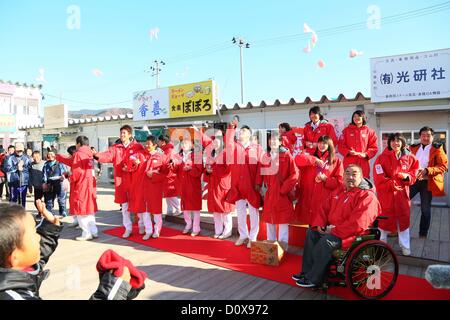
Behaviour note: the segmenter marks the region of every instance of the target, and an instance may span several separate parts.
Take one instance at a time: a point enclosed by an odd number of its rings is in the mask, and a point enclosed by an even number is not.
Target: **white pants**
[[[162,214],[155,214],[153,215],[155,222],[154,226],[153,225],[152,222],[151,218],[150,213],[146,212],[147,213],[142,213],[138,214],[139,218],[139,220],[138,224],[140,228],[144,227],[146,235],[147,234],[152,234],[153,232],[153,227],[154,227],[154,229],[154,233],[159,235],[162,227]]]
[[[214,213],[214,215],[215,235],[222,235],[222,234],[226,235],[231,233],[232,229],[232,217],[231,213],[226,214],[218,213]]]
[[[236,205],[236,209],[238,221],[238,227],[239,235],[240,239],[244,239],[248,238],[252,241],[256,241],[259,230],[259,213],[258,209],[249,204],[247,200],[238,200],[235,205]],[[248,204],[250,215],[250,234],[247,225],[247,211],[246,206]]]
[[[167,198],[164,199],[166,199],[167,209],[167,215],[171,215],[178,214],[181,212],[180,199],[177,197],[171,197]]]
[[[201,231],[200,226],[200,211],[184,211],[183,213],[184,215],[184,217],[186,224],[185,230],[190,230],[192,227],[194,233],[197,233]],[[193,215],[193,219],[192,220],[191,214]]]
[[[123,203],[122,206],[122,212],[123,224],[126,230],[130,232],[132,231],[132,222],[130,217],[130,213],[128,210],[128,203]]]
[[[287,224],[278,224],[278,239],[277,238],[276,231],[276,227],[277,225],[273,224],[266,223],[267,229],[267,240],[273,241],[277,240],[280,242],[284,242],[284,243],[288,244],[289,236],[289,225]]]
[[[82,237],[87,237],[98,233],[98,231],[95,220],[95,216],[96,215],[93,214],[89,215],[78,215],[77,217],[78,223],[80,227],[82,230]]]
[[[408,227],[407,229],[401,232],[399,230],[398,233],[399,243],[400,247],[410,250],[410,230]],[[381,233],[381,235],[380,240],[387,243],[387,237],[389,232],[381,229],[379,229]]]

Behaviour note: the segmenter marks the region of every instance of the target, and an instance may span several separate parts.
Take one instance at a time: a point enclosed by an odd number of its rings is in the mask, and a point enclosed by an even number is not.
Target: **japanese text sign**
[[[152,90],[136,92],[133,99],[134,121],[145,120],[151,120],[175,118],[214,115],[216,112],[217,104],[215,90],[215,85],[214,81],[210,80],[209,81],[187,84]]]
[[[371,58],[371,102],[383,102],[450,98],[450,48],[441,50],[385,57],[375,58]]]

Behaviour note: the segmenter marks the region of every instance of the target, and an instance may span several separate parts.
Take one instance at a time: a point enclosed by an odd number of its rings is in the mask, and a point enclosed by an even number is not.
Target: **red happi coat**
[[[129,165],[131,155],[141,152],[144,147],[133,139],[126,148],[120,141],[119,141],[112,146],[105,152],[101,152],[96,154],[100,163],[112,163],[114,168],[115,194],[115,203],[123,204],[128,202],[129,198],[131,183],[131,174]]]
[[[264,199],[263,211],[261,216],[261,220],[270,224],[288,224],[292,222],[294,218],[294,206],[288,195],[294,188],[297,183],[298,177],[297,171],[295,165],[294,160],[288,149],[280,146],[280,150],[275,159],[272,159],[271,154],[267,153],[262,157],[260,170],[258,174],[257,184],[265,184],[267,188]]]
[[[166,198],[177,197],[180,195],[179,186],[179,181],[177,175],[174,171],[173,168],[170,167],[167,174],[164,182],[163,183],[163,196]],[[173,144],[169,143],[165,145],[161,147],[161,148],[166,156],[167,157],[167,161],[170,161],[174,156],[173,152],[174,148]]]
[[[329,136],[332,140],[335,146],[339,143],[335,131],[334,126],[326,120],[320,120],[318,127],[314,130],[313,130],[311,121],[305,124],[304,130],[303,147],[305,152],[311,155],[314,154],[316,147],[308,148],[306,145],[307,142],[317,143],[320,137],[325,135]]]
[[[374,130],[365,125],[359,128],[355,124],[351,124],[343,130],[339,143],[339,151],[344,157],[343,163],[344,165],[344,170],[350,164],[354,164],[358,165],[363,169],[363,177],[370,178],[370,166],[369,161],[377,154],[378,150],[377,136]],[[362,158],[358,156],[349,155],[350,150],[366,153],[366,158]]]
[[[70,197],[69,202],[70,206],[69,213],[72,215],[88,215],[97,213],[96,190],[96,181],[93,173],[94,165],[93,154],[89,146],[82,146],[75,152],[71,158],[64,157],[60,155],[56,155],[56,160],[68,166],[70,166],[72,173],[70,177]]]
[[[144,187],[144,181],[146,169],[146,162],[149,155],[148,151],[144,148],[136,153],[129,154],[128,159],[124,159],[124,162],[129,169],[130,167],[130,186],[128,196],[128,208],[129,212],[134,213],[142,213],[146,212],[146,208],[144,200],[144,194],[146,191]]]
[[[374,192],[372,185],[369,180],[364,179],[358,188],[353,188],[347,191],[343,185],[340,186],[327,196],[329,197],[324,199],[317,214],[315,216],[311,224],[312,228],[316,226],[325,227],[328,225],[334,225],[330,232],[342,240],[342,248],[349,248],[356,237],[365,233],[367,229],[371,227],[376,218],[381,214],[381,207]]]
[[[221,152],[215,157],[211,156],[207,158],[206,165],[212,167],[212,173],[207,173],[206,169],[203,175],[203,179],[207,184],[207,197],[208,211],[211,213],[222,213],[227,214],[234,211],[234,205],[225,201],[227,195],[231,187],[231,169],[226,163],[226,156],[225,152]]]
[[[298,200],[295,209],[295,221],[301,224],[311,224],[311,223],[318,211],[320,204],[327,199],[330,193],[341,186],[343,182],[343,168],[341,160],[339,158],[335,158],[335,164],[329,164],[327,162],[323,168],[318,167],[314,164],[317,157],[303,153],[296,155],[295,162],[300,171],[299,176],[299,191]],[[327,176],[326,182],[316,182],[315,177],[321,172]],[[322,161],[326,162],[328,157],[328,152],[326,152],[318,157]]]
[[[166,176],[169,171],[168,164],[168,158],[162,152],[154,151],[148,154],[147,159],[145,164],[144,181],[142,189],[143,193],[143,198],[146,208],[146,212],[154,214],[162,214],[163,187],[166,180]],[[151,178],[146,175],[150,171],[154,172]]]
[[[380,156],[375,161],[373,169],[374,180],[378,196],[382,209],[382,215],[390,218],[388,219],[379,221],[379,228],[391,232],[397,232],[397,223],[401,232],[410,227],[410,211],[411,203],[409,197],[410,186],[415,183],[419,167],[419,162],[415,156],[406,149],[402,153],[400,159],[397,158],[393,150],[386,148]],[[399,172],[408,174],[408,180],[403,180],[396,176]],[[401,190],[395,190],[397,186]]]
[[[195,158],[194,152],[191,152],[190,157],[187,162],[183,162],[183,158],[181,154],[176,156],[173,167],[175,173],[178,177],[180,190],[181,202],[181,209],[184,211],[200,211],[202,208],[202,193],[201,178],[203,171],[203,165],[201,155]],[[192,165],[192,169],[189,171],[185,171],[184,168],[186,164]]]
[[[297,137],[294,130],[291,130],[286,132],[281,135],[282,139],[282,145],[287,148],[290,152],[292,154],[296,145],[297,141]]]
[[[229,164],[231,169],[231,189],[227,196],[226,201],[230,203],[234,204],[239,200],[246,200],[256,209],[260,208],[261,204],[261,196],[259,192],[255,190],[257,176],[260,165],[260,159],[263,153],[261,146],[258,144],[251,144],[246,147],[239,143],[234,141],[234,130],[230,128],[230,132],[227,132],[226,143],[226,149],[227,155],[232,155],[227,157],[227,164]]]

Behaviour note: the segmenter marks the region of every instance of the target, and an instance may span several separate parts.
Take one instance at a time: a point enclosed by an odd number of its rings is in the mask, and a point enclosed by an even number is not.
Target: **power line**
[[[385,25],[397,23],[416,18],[441,12],[450,9],[450,1],[442,3],[393,15],[380,18],[380,22]],[[233,46],[228,42],[222,42],[206,47],[202,49],[174,56],[166,60],[168,64],[173,64],[202,57],[233,48]],[[294,41],[305,40],[310,38],[310,35],[305,33],[295,33],[297,34],[286,35],[253,41],[252,47],[259,48],[277,45]],[[332,37],[338,34],[350,32],[367,29],[367,20],[365,21],[340,26],[325,28],[315,32],[322,38]],[[64,98],[60,100],[72,102],[81,103],[89,105],[102,105],[106,106],[115,104],[132,102],[129,100],[112,103],[99,103],[85,102]],[[61,98],[54,95],[47,94],[45,95],[59,99]],[[140,73],[129,76],[133,78],[143,73],[139,72]],[[83,90],[74,90],[78,92]]]
[[[436,13],[450,9],[450,1],[440,4],[410,11],[390,16],[380,18],[380,22],[383,24],[392,24],[419,17]],[[281,43],[309,39],[311,35],[304,33],[297,33],[295,34],[287,35],[264,39],[254,41],[253,47],[257,47],[257,48],[275,45]],[[345,33],[360,30],[367,29],[367,21],[364,21],[356,23],[334,27],[327,28],[316,31],[317,34],[321,36],[321,38],[335,35],[341,33]]]

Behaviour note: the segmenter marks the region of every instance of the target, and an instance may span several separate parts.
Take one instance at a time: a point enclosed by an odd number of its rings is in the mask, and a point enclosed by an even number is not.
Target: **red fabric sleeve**
[[[358,197],[357,202],[352,213],[351,214],[350,219],[347,220],[342,224],[332,229],[331,233],[341,239],[345,239],[360,234],[366,230],[372,225],[374,221],[381,211],[379,203],[375,196],[372,192],[366,192],[362,197]]]
[[[370,130],[370,132],[368,138],[368,147],[366,151],[366,152],[368,159],[372,159],[378,152],[378,139],[376,134],[374,130]]]
[[[70,167],[72,167],[73,159],[73,157],[68,157],[57,154],[56,155],[56,160],[61,163]]]

